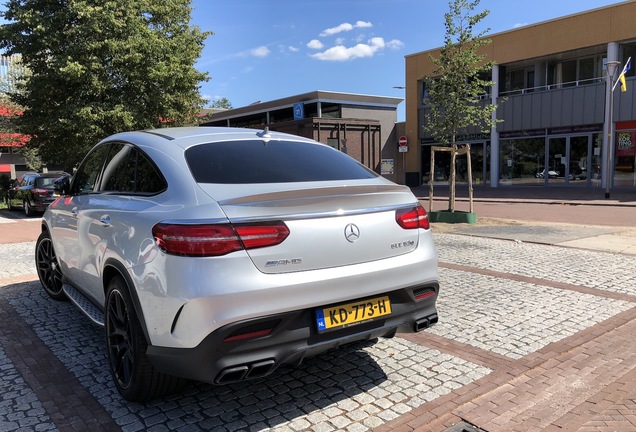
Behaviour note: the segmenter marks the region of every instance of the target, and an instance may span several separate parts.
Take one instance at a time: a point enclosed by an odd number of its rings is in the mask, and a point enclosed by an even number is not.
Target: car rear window
[[[50,187],[52,188],[57,177],[37,177],[35,180],[35,186],[38,187]]]
[[[185,154],[187,162],[196,181],[200,183],[240,184],[259,183],[310,182],[317,181],[366,179],[377,177],[375,173],[348,156],[325,145],[277,140],[271,140],[265,143],[262,139],[241,141],[219,142],[197,145],[186,150]]]

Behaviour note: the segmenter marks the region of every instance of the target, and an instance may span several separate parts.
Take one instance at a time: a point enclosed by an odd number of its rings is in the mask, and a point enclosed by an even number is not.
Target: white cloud
[[[320,36],[323,37],[329,36],[345,31],[350,31],[354,28],[352,24],[348,23],[343,23],[338,26],[330,28],[327,29],[320,33]]]
[[[266,57],[270,52],[269,48],[265,46],[261,46],[251,50],[250,53],[252,56],[259,57]]]
[[[386,43],[386,46],[391,49],[396,50],[398,50],[404,47],[404,43],[402,41],[395,39],[392,40]]]
[[[352,47],[346,47],[342,45],[338,45],[328,49],[325,51],[311,55],[311,57],[321,60],[328,61],[346,61],[358,58],[372,57],[376,53],[384,49],[385,45],[384,39],[380,37],[375,37],[370,39],[367,44],[358,44]]]
[[[528,23],[517,23],[515,24],[514,24],[513,28],[517,28],[522,27],[528,25]]]
[[[294,52],[298,52],[299,50],[299,48],[293,46],[289,46],[288,49],[289,51]]]
[[[355,27],[360,28],[369,28],[373,26],[371,22],[357,21]]]
[[[348,23],[343,23],[335,27],[329,28],[320,33],[320,36],[323,37],[329,36],[346,31],[350,31],[356,28],[367,28],[372,27],[372,23],[363,21],[357,21],[355,25]]]
[[[341,37],[340,37],[336,39],[335,42],[336,45],[343,45],[345,43],[345,39]]]
[[[324,47],[323,43],[316,39],[314,39],[307,43],[307,47],[313,49],[321,49]]]

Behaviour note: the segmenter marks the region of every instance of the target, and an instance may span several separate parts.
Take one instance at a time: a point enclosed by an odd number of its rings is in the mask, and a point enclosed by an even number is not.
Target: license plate
[[[347,327],[351,325],[358,324],[383,316],[391,314],[391,304],[388,296],[384,296],[355,302],[316,310],[316,317],[318,330],[321,331]]]

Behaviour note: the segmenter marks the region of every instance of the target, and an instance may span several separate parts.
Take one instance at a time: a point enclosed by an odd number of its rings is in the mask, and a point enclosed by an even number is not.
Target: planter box
[[[477,219],[477,214],[468,212],[457,211],[451,212],[447,210],[445,211],[433,211],[428,213],[429,218],[430,222],[455,223],[467,223],[472,224],[476,223]]]

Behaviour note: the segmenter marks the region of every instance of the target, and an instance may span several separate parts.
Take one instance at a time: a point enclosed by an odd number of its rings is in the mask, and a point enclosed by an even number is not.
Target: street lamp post
[[[615,73],[619,64],[619,61],[608,61],[606,65],[608,82],[610,86],[606,86],[609,95],[606,99],[608,114],[606,117],[608,119],[607,132],[608,144],[606,148],[606,174],[605,183],[606,187],[605,192],[605,198],[610,199],[610,192],[612,177],[611,169],[613,165],[612,160],[614,145],[613,107],[613,100],[614,78]]]

